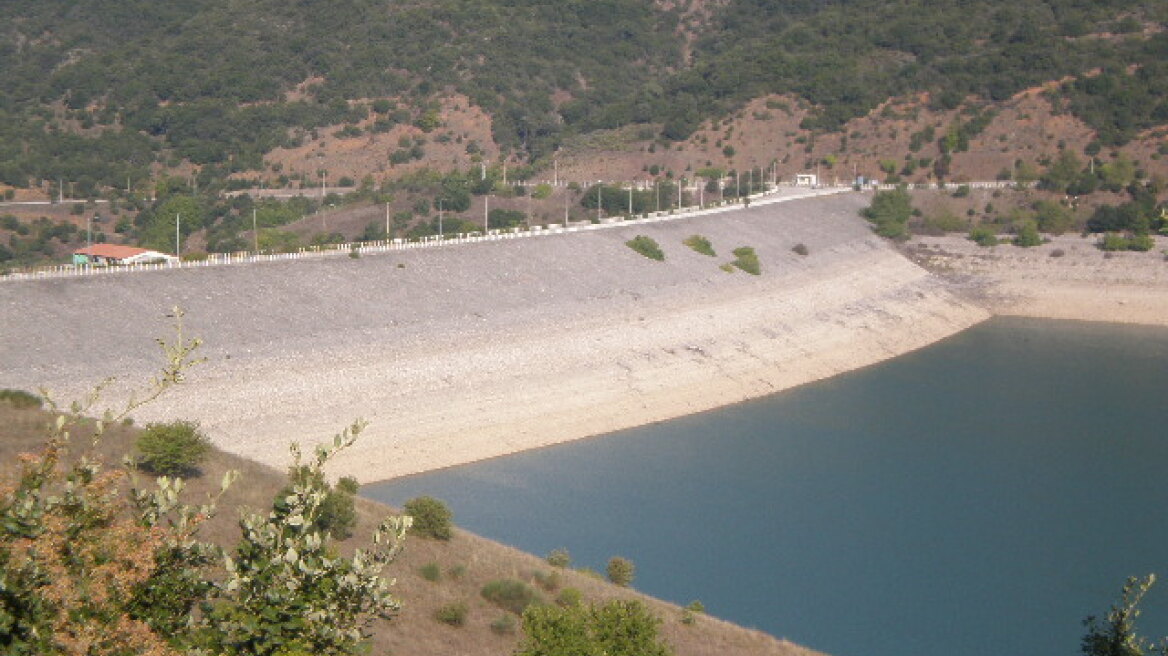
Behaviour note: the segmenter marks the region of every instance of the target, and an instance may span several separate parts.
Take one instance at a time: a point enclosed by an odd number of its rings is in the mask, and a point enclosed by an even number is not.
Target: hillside
[[[489,119],[490,142],[474,137],[488,163],[502,152],[544,170],[555,152],[596,131],[639,126],[644,140],[685,141],[704,125],[730,117],[748,102],[778,93],[808,107],[797,126],[804,137],[845,132],[848,122],[867,115],[892,98],[917,98],[933,112],[998,105],[1027,89],[1054,82],[1051,97],[1057,107],[1086,123],[1106,147],[1121,146],[1166,121],[1165,8],[1158,2],[993,1],[980,3],[855,0],[844,2],[580,0],[561,2],[470,0],[299,2],[201,0],[163,9],[145,0],[80,5],[64,0],[8,2],[10,20],[0,27],[0,145],[0,183],[50,191],[67,180],[76,196],[93,197],[140,186],[166,172],[185,176],[196,172],[203,189],[224,184],[231,173],[294,175],[273,169],[268,156],[278,148],[301,148],[328,135],[373,141],[408,125],[431,137],[464,137],[452,115],[471,108]],[[422,158],[443,169],[456,163],[434,153]],[[320,179],[316,170],[296,173],[310,186]],[[340,178],[326,155],[316,168]]]

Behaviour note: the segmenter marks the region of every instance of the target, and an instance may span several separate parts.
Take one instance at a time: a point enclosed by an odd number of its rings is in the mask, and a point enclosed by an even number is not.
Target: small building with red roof
[[[179,261],[175,256],[157,251],[123,245],[104,243],[99,243],[73,251],[73,264],[78,265],[127,265],[151,263],[170,263]]]

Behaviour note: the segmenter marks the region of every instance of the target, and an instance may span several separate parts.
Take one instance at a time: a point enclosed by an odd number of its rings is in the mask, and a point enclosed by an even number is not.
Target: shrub
[[[998,239],[994,230],[987,226],[976,226],[969,231],[969,239],[983,247],[989,247],[998,245]]]
[[[7,402],[13,407],[18,409],[39,408],[43,406],[43,399],[38,396],[22,390],[10,389],[0,389],[0,401]]]
[[[178,420],[173,422],[148,424],[136,440],[135,446],[139,453],[139,464],[145,469],[155,474],[171,476],[180,476],[195,472],[209,453],[211,446],[209,440],[201,431],[197,422]]]
[[[1065,255],[1065,251],[1060,248],[1056,248],[1050,252],[1049,256],[1053,258],[1063,257]]]
[[[545,590],[549,592],[553,591],[559,587],[560,583],[560,577],[559,572],[555,571],[548,573],[540,571],[533,572],[533,577],[538,584]]]
[[[606,570],[609,581],[619,586],[626,587],[630,585],[634,578],[635,572],[635,567],[632,561],[618,556],[613,556],[608,562]]]
[[[723,271],[727,273],[731,273],[735,270],[733,263],[724,263],[718,267]]]
[[[407,515],[413,518],[412,532],[425,537],[440,540],[449,540],[452,536],[452,513],[443,501],[428,496],[424,496],[408,500],[404,506],[404,510]]]
[[[551,551],[546,558],[547,563],[553,567],[566,568],[571,565],[571,558],[567,549],[559,548]]]
[[[443,623],[452,626],[459,627],[464,626],[468,611],[468,607],[466,603],[461,601],[451,603],[443,606],[436,610],[434,616],[436,620]]]
[[[567,607],[539,606],[531,608],[523,614],[523,638],[515,654],[519,656],[542,656],[548,654],[608,654],[614,656],[666,656],[672,653],[671,649],[658,638],[660,621],[639,601],[614,600],[599,606],[579,606]]]
[[[428,581],[435,582],[439,581],[441,577],[441,570],[438,564],[432,562],[426,564],[419,568],[419,572],[422,577]]]
[[[1023,222],[1018,226],[1016,236],[1013,241],[1016,246],[1023,247],[1033,247],[1042,244],[1042,239],[1038,231],[1036,222],[1028,220]]]
[[[500,635],[510,635],[515,633],[517,625],[515,616],[505,613],[491,623],[490,628],[493,633]]]
[[[461,565],[456,565],[449,568],[447,572],[448,577],[454,580],[459,580],[463,578],[466,574],[466,570],[465,566]]]
[[[752,247],[746,246],[734,249],[733,253],[737,258],[730,264],[746,272],[756,276],[761,274],[760,264],[757,255]]]
[[[557,604],[567,607],[578,606],[582,601],[583,595],[579,589],[572,587],[565,587],[556,598]]]
[[[329,485],[325,479],[323,473],[306,466],[302,466],[289,471],[289,484],[278,492],[273,505],[280,510],[286,508],[286,499],[293,493],[296,486],[311,486],[320,490],[324,493],[311,526],[337,540],[343,540],[352,536],[352,531],[356,524],[355,496],[359,486],[355,479],[348,477],[342,478],[335,488]]]
[[[659,261],[663,261],[665,256],[658,243],[650,237],[643,235],[638,235],[625,243],[628,247],[648,258]]]
[[[711,242],[705,237],[701,235],[695,234],[685,239],[683,243],[698,253],[710,256],[716,256],[716,253],[712,246]]]
[[[809,250],[807,246],[802,243],[797,243],[791,250],[795,253],[801,256],[806,256],[809,254]]]
[[[489,582],[482,588],[481,593],[483,598],[501,608],[516,614],[522,614],[525,609],[537,600],[534,590],[529,585],[514,579],[502,579]]]

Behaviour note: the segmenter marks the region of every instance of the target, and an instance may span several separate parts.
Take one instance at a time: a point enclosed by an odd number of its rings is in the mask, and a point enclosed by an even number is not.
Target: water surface
[[[1168,329],[997,318],[927,349],[866,369],[734,407],[537,451],[369,486],[362,493],[397,505],[422,493],[445,499],[464,528],[539,555],[566,546],[577,565],[602,571],[609,556],[622,555],[635,561],[637,589],[682,604],[699,598],[712,614],[840,656],[895,656],[941,653],[951,656],[1053,656],[1077,653],[1084,615],[1105,613],[1127,576],[1155,572],[1168,579],[1168,480],[1164,474],[1168,459]],[[1150,592],[1140,626],[1146,634],[1168,635],[1168,580]]]

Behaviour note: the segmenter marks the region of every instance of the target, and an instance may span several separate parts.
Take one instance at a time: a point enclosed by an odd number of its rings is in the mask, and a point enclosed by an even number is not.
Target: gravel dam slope
[[[203,338],[206,362],[191,372],[189,384],[136,413],[135,420],[198,419],[219,447],[280,468],[288,463],[288,443],[317,444],[360,417],[371,422],[357,445],[336,462],[336,472],[371,481],[477,460],[707,410],[855,369],[922,347],[988,318],[990,312],[951,293],[942,279],[915,265],[875,235],[856,213],[871,197],[849,193],[691,218],[576,233],[372,255],[0,284],[0,387],[50,388],[57,399],[74,399],[107,376],[118,377],[105,399],[114,406],[129,393],[125,383],[145,381],[162,363],[154,340],[170,337],[169,308],[183,307],[188,334]],[[763,275],[721,269],[740,245],[756,249]],[[624,244],[638,233],[653,237],[667,254],[663,263],[646,259]],[[681,243],[693,233],[709,238],[718,256],[701,255]],[[807,256],[791,250],[803,243]]]

